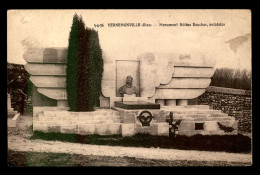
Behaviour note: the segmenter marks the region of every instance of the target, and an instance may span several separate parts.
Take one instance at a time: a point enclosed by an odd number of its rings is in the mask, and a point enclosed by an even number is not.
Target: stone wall
[[[247,132],[251,132],[252,114],[251,92],[249,91],[237,89],[226,88],[211,86],[209,86],[204,94],[198,97],[197,101],[199,105],[208,105],[213,109],[220,110],[225,113],[235,118],[238,122],[238,130],[241,131]]]

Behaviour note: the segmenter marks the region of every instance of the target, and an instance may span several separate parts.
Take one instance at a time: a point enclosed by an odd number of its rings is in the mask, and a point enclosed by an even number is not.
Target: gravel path
[[[241,154],[233,153],[217,152],[186,150],[167,149],[155,148],[139,148],[129,147],[109,146],[89,145],[85,144],[73,143],[66,143],[58,141],[32,140],[28,140],[28,137],[30,137],[30,133],[27,132],[28,128],[32,123],[32,117],[22,116],[18,125],[17,131],[8,131],[8,148],[15,151],[29,151],[42,152],[65,153],[73,154],[90,155],[102,156],[121,157],[125,157],[123,156],[131,157],[149,159],[172,160],[185,160],[208,161],[217,161],[240,162],[252,162],[252,154]]]

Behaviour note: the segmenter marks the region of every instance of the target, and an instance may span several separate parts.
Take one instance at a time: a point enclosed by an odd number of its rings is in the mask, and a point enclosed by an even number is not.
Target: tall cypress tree
[[[101,92],[101,83],[103,71],[103,64],[102,51],[99,44],[98,34],[95,30],[89,29],[85,29],[85,25],[81,17],[74,15],[70,34],[68,52],[67,60],[66,79],[66,86],[68,103],[71,111],[93,111],[99,100]]]
[[[84,45],[86,42],[85,49],[85,53],[84,51],[85,56],[82,56],[78,63],[78,67],[80,67],[80,69],[78,73],[78,86],[79,84],[78,91],[78,97],[79,101],[78,106],[78,111],[93,111],[99,100],[99,99],[101,92],[101,83],[103,71],[103,64],[102,51],[99,44],[98,33],[94,30],[88,29],[88,27],[85,31],[85,35],[86,39],[84,41]]]
[[[98,32],[92,29],[90,29],[92,30],[86,29],[89,30],[90,35],[89,38],[89,44],[88,48],[89,52],[89,86],[88,90],[89,102],[89,110],[93,110],[94,108],[94,106],[96,106],[99,100],[99,98],[101,94],[101,84],[103,72],[103,64],[102,51],[99,43]]]
[[[79,18],[77,14],[75,14],[73,18],[73,21],[70,33],[69,40],[67,58],[66,77],[66,89],[67,93],[68,107],[69,105],[71,111],[77,111],[77,90],[78,64],[77,65],[78,57],[78,34],[79,22]]]
[[[78,83],[77,81],[78,86],[77,93],[78,101],[77,110],[80,111],[88,111],[87,106],[88,108],[88,92],[87,94],[88,89],[88,85],[89,81],[88,82],[89,66],[89,56],[87,47],[89,42],[89,37],[87,32],[85,29],[85,25],[82,19],[83,18],[80,18],[78,31],[79,37],[78,56]]]

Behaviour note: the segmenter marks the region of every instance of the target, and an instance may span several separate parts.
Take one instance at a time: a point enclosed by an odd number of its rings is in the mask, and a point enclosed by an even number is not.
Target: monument
[[[232,117],[230,117],[219,110],[214,110],[205,105],[189,105],[189,101],[203,94],[210,83],[215,70],[214,67],[215,61],[202,55],[183,55],[171,53],[149,53],[141,54],[136,58],[125,60],[112,59],[104,64],[104,71],[102,79],[102,92],[100,98],[100,106],[94,112],[70,112],[67,103],[67,96],[65,87],[66,63],[67,48],[30,48],[24,53],[24,58],[27,62],[25,68],[31,76],[30,79],[34,85],[33,90],[32,102],[33,106],[33,130],[37,130],[45,132],[56,132],[86,134],[98,134],[103,135],[122,134],[122,136],[129,136],[139,133],[148,133],[152,135],[167,135],[171,132],[189,136],[197,134],[208,135],[230,135],[237,134],[237,121]]]

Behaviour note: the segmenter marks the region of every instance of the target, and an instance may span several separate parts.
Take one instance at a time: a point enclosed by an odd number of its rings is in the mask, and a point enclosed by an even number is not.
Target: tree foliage
[[[251,90],[252,72],[250,71],[237,69],[236,70],[228,68],[219,68],[218,70],[217,68],[212,78],[211,84],[209,85],[214,86],[215,86],[231,88],[240,89]]]
[[[70,108],[71,111],[77,111],[77,80],[78,60],[78,33],[79,23],[79,19],[78,15],[75,14],[73,18],[73,21],[71,29],[69,38],[69,42],[67,56],[66,78],[66,88],[68,104]]]
[[[102,51],[100,47],[97,31],[85,27],[85,25],[81,17],[74,15],[72,28],[70,35],[68,52],[67,69],[67,80],[66,86],[68,97],[68,102],[69,106],[72,111],[93,111],[95,106],[97,106],[101,92],[101,83],[103,71],[103,64]],[[73,86],[68,84],[73,83]]]

